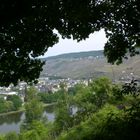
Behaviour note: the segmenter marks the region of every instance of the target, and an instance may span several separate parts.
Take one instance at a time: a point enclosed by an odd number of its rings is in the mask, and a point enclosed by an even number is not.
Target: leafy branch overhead
[[[104,52],[108,59],[108,62],[115,63],[121,63],[127,52],[132,56],[136,54],[135,46],[140,46],[140,5],[139,0],[103,0],[105,1],[97,0],[41,0],[37,1],[33,0],[9,0],[1,0],[0,5],[0,72],[0,85],[7,86],[11,83],[15,84],[20,80],[24,80],[28,82],[33,81],[38,78],[44,62],[42,62],[38,59],[35,58],[45,53],[49,47],[51,47],[59,41],[58,35],[53,31],[56,30],[61,34],[63,38],[72,38],[78,41],[88,38],[90,34],[100,30],[100,29],[104,28],[108,41],[105,45],[105,49]]]

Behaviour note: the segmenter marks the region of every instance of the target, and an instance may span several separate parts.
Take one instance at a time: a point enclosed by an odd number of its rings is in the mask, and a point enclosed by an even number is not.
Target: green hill
[[[42,59],[46,61],[46,63],[41,74],[41,76],[53,76],[58,77],[78,79],[85,78],[92,78],[102,76],[107,76],[113,79],[119,79],[130,74],[130,73],[134,73],[138,78],[140,74],[140,56],[133,57],[128,59],[129,60],[124,60],[124,63],[118,66],[116,65],[110,65],[107,61],[103,54],[103,51],[89,51],[91,52],[86,52],[74,53],[64,54],[56,56],[46,58]],[[125,75],[124,74],[125,71]]]
[[[82,58],[86,58],[92,56],[90,57],[104,56],[103,51],[104,50],[100,50],[98,51],[92,51],[84,52],[72,53],[68,53],[55,56],[44,58],[43,60],[58,59],[75,59]]]

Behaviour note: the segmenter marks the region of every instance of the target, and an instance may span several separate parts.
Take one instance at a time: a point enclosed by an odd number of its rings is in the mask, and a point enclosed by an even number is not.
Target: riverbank
[[[12,111],[3,113],[0,113],[0,117],[3,116],[14,114],[22,112],[26,111],[25,110],[24,108],[21,109],[16,111]]]
[[[5,116],[1,116],[0,119],[0,135],[2,134],[6,134],[10,132],[14,132],[13,131],[17,133],[17,135],[20,131],[21,126],[23,123],[25,119],[26,121],[26,115],[24,110],[19,110],[24,112],[14,113],[16,112],[10,112],[14,114],[9,115],[8,113],[8,115],[6,114]],[[47,118],[46,121],[53,122],[55,118],[55,112],[54,114],[55,106],[56,105],[50,104],[46,104],[45,106],[44,104],[44,109],[42,113],[42,118]]]
[[[25,108],[23,106],[22,108],[16,111],[12,111],[3,113],[0,113],[0,117],[3,116],[14,114],[22,112],[26,111],[25,110]],[[55,105],[57,103],[51,103],[49,104],[43,104],[43,107],[52,106],[50,105]]]

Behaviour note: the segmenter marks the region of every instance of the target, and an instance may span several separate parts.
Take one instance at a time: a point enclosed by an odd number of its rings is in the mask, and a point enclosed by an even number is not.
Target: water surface
[[[19,113],[12,114],[1,116],[0,117],[0,134],[8,133],[9,132],[14,131],[18,133],[19,131],[20,133],[20,127],[22,123],[25,119],[25,113],[23,112],[17,112]],[[54,115],[54,105],[50,106],[48,106],[45,108],[43,113],[43,117],[47,117],[48,119],[48,121],[53,121],[55,116]]]

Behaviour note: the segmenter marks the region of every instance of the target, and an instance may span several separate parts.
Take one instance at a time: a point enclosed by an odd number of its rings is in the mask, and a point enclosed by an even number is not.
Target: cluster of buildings
[[[88,85],[88,80],[74,80],[69,78],[65,79],[59,79],[51,80],[48,78],[41,78],[38,80],[38,84],[35,85],[35,88],[38,89],[39,92],[54,93],[61,89],[61,84],[64,84],[65,85],[65,89],[68,90],[68,88],[73,87],[77,84],[81,83],[87,85]]]
[[[123,70],[119,77],[118,81],[120,82],[118,83],[131,83],[132,80],[136,80],[139,86],[140,84],[140,76],[136,74],[135,74],[132,72],[128,72],[124,70]]]
[[[38,83],[33,86],[37,89],[38,92],[47,93],[54,93],[61,89],[61,84],[64,84],[65,85],[65,89],[68,90],[68,88],[72,87],[77,84],[81,83],[87,85],[88,85],[88,80],[74,80],[69,78],[65,79],[54,79],[54,80],[47,78],[49,77],[43,77],[45,78],[40,78],[38,79]],[[21,82],[16,86],[11,85],[8,87],[0,87],[0,96],[4,96],[5,97],[9,95],[18,95],[23,99],[24,99],[25,95],[27,89],[30,88],[30,84],[29,86],[26,82]]]

